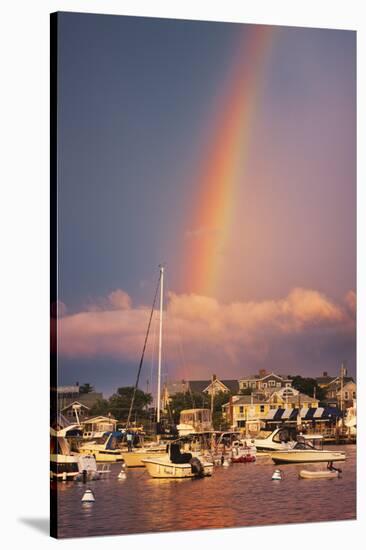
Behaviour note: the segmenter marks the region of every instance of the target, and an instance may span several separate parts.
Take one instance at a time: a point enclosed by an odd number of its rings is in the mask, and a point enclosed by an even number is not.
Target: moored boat
[[[319,471],[301,470],[300,470],[299,474],[299,478],[306,479],[329,479],[338,478],[339,476],[339,472],[337,471],[323,470]]]
[[[121,462],[123,459],[121,449],[117,446],[122,437],[121,432],[109,432],[111,433],[106,433],[100,438],[94,441],[86,442],[80,445],[79,449],[79,453],[94,456],[97,462]]]
[[[309,436],[303,435],[298,437],[297,442],[292,449],[279,450],[271,452],[270,455],[275,464],[295,463],[316,462],[333,462],[346,460],[346,454],[342,451],[333,451],[323,450],[322,446],[323,436]]]
[[[208,462],[201,460],[197,457],[193,457],[191,453],[181,453],[178,444],[171,444],[170,446],[169,453],[160,458],[148,458],[143,461],[150,476],[154,478],[169,478],[176,479],[212,476],[214,466],[212,462]]]

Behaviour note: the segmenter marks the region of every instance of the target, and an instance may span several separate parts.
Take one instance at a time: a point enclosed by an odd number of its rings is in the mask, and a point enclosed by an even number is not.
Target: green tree
[[[134,387],[120,387],[115,394],[113,394],[107,401],[106,399],[98,400],[95,405],[91,408],[90,415],[106,415],[110,412],[117,420],[126,421],[130,407],[134,390]],[[140,420],[148,416],[147,407],[152,401],[152,395],[141,390],[137,389],[134,402],[132,419],[138,418]]]
[[[177,392],[171,399],[169,406],[173,419],[174,423],[177,424],[179,423],[180,412],[185,409],[200,408],[210,408],[210,396],[202,393],[182,392]]]
[[[128,414],[131,404],[134,391],[134,387],[120,387],[115,394],[112,395],[109,400],[109,410],[116,418],[122,421],[127,420]],[[146,407],[152,402],[152,394],[146,393],[137,388],[135,396],[133,410],[133,419],[137,417],[147,417]]]
[[[321,401],[325,399],[325,390],[319,386],[314,378],[305,377],[299,376],[301,375],[297,375],[291,378],[293,387],[299,391],[309,396],[314,396],[314,387],[315,389],[315,395],[317,399]]]
[[[82,384],[79,388],[79,392],[82,394],[85,394],[90,393],[94,391],[94,387],[88,383],[84,383],[86,384]]]
[[[228,425],[227,421],[224,418],[222,412],[222,406],[227,403],[228,403],[232,394],[227,392],[219,392],[214,396],[213,405],[213,425],[214,429],[219,430],[223,430],[227,429]]]
[[[100,415],[105,416],[110,412],[109,407],[109,400],[105,399],[98,399],[96,403],[91,407],[90,412],[90,416],[98,416]]]

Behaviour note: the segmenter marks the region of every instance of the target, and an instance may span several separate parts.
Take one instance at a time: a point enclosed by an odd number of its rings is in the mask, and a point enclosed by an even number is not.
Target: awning
[[[274,417],[278,409],[270,409],[267,413],[265,417],[264,416],[264,420],[273,420]]]
[[[292,408],[286,408],[283,413],[282,417],[283,421],[285,419],[289,419],[293,410]]]
[[[322,418],[323,413],[325,409],[322,407],[318,407],[315,411],[313,415],[314,418]]]
[[[300,416],[303,420],[305,418],[309,410],[309,408],[307,407],[302,407],[300,410]]]
[[[275,414],[273,418],[274,421],[278,421],[282,420],[283,416],[283,414],[285,410],[281,408],[280,408],[278,409],[277,409]]]

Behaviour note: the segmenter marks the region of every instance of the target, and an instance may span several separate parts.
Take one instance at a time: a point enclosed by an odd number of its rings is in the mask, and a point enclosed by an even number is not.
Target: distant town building
[[[173,396],[179,393],[203,394],[209,397],[212,393],[216,395],[221,392],[237,394],[239,391],[239,385],[238,380],[221,380],[214,374],[211,380],[186,380],[171,382],[167,382],[164,386],[162,392],[162,406],[165,408]]]
[[[311,408],[317,409],[320,402],[316,399],[304,394],[293,388],[286,386],[274,392],[268,397],[261,397],[250,395],[237,395],[232,397],[228,403],[224,404],[222,408],[224,417],[233,429],[244,428],[247,421],[254,420],[261,420],[265,421],[273,419],[274,415],[279,409],[289,411],[289,413],[295,409],[307,410]]]
[[[292,386],[292,380],[286,376],[276,374],[272,372],[268,373],[262,368],[257,375],[252,375],[248,377],[239,380],[239,386],[240,392],[244,392],[248,390],[254,393],[258,392],[263,394],[268,395],[282,388]]]
[[[96,401],[103,399],[103,394],[98,392],[93,391],[88,393],[84,393],[80,392],[80,388],[79,384],[68,386],[58,386],[57,389],[50,389],[57,393],[57,404],[58,410],[62,410],[76,401],[85,406],[91,408],[98,402]]]
[[[79,420],[80,423],[89,416],[90,409],[91,408],[83,404],[78,401],[74,401],[68,405],[61,410],[61,412],[71,423],[75,423]]]
[[[343,376],[328,376],[328,372],[323,372],[323,376],[315,378],[317,383],[325,392],[325,398],[323,401],[326,406],[335,407],[345,410],[345,409],[353,406],[353,400],[355,400],[357,396],[357,387],[353,377],[348,377],[345,367],[343,370]]]
[[[116,431],[117,421],[112,415],[107,416],[97,416],[85,419],[83,423],[83,437],[87,438],[90,437],[98,437],[102,436],[106,432],[111,432]]]
[[[341,409],[345,410],[345,409],[353,406],[353,402],[357,396],[357,387],[355,383],[352,378],[348,378],[343,380],[343,390],[342,387],[342,383],[340,379],[336,378],[329,384],[324,388],[326,392],[326,397],[324,401],[329,406],[336,406]]]

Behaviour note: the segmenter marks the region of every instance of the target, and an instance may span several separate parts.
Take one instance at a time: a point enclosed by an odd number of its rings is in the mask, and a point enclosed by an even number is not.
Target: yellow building
[[[231,398],[229,402],[223,405],[223,415],[233,429],[244,428],[247,421],[258,420],[265,420],[271,417],[271,412],[280,409],[292,409],[299,408],[304,410],[310,408],[317,408],[319,403],[317,399],[306,395],[293,388],[285,387],[280,390],[271,394],[268,399],[259,399],[253,396],[247,395],[238,395]]]

